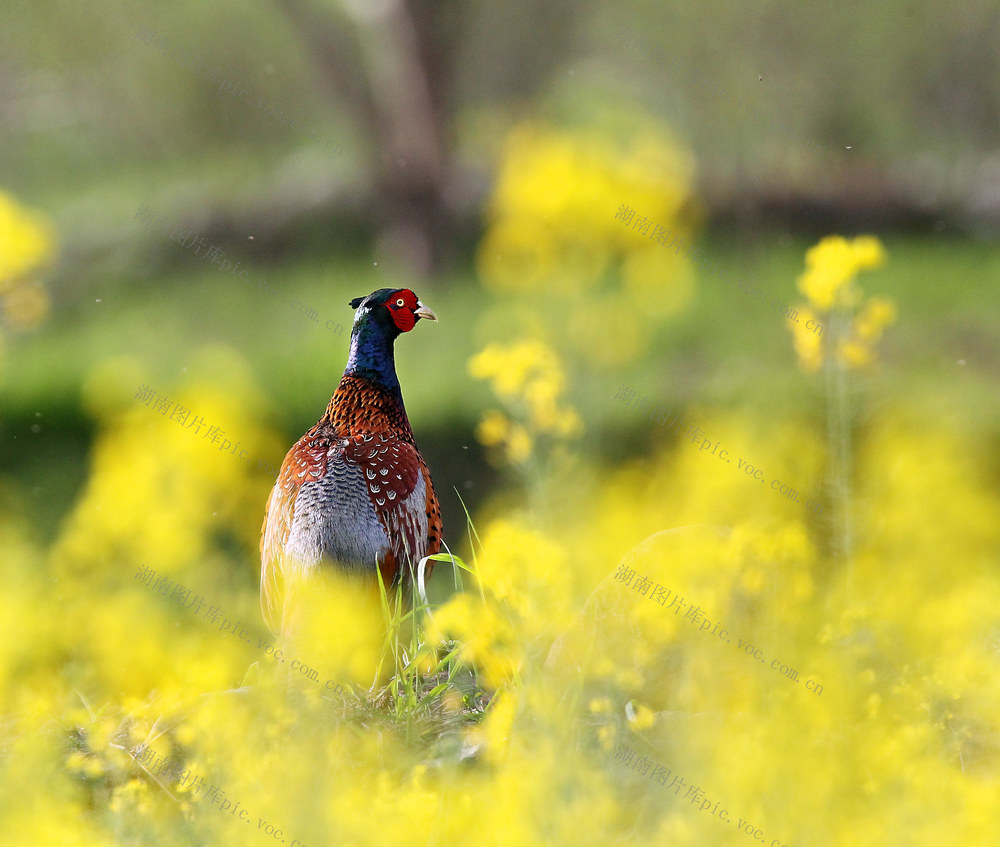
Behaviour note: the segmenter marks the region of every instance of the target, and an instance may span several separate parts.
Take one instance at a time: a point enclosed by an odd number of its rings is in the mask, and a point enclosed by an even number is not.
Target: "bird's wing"
[[[421,472],[424,478],[426,486],[425,511],[428,521],[426,536],[426,546],[424,550],[417,558],[417,562],[424,556],[436,554],[440,551],[442,545],[443,525],[439,504],[429,471],[421,456]],[[428,562],[425,577],[429,578],[433,569],[433,562]]]
[[[391,584],[399,574],[402,564],[408,560],[415,566],[419,559],[439,549],[441,530],[440,511],[428,469],[419,452],[412,443],[387,434],[363,434],[350,439],[344,453],[344,461],[363,470],[369,501],[388,537],[389,548],[378,562],[386,585]]]
[[[320,480],[325,476],[333,434],[322,430],[317,425],[304,435],[287,453],[268,501],[262,528],[260,547],[261,557],[261,610],[266,623],[273,632],[278,632],[282,615],[285,546],[291,531],[297,499],[303,484]]]
[[[315,427],[290,450],[283,463],[268,504],[261,540],[261,609],[268,626],[276,632],[283,616],[284,582],[292,560],[309,567],[328,558],[347,570],[370,572],[377,562],[386,585],[393,583],[407,559],[415,565],[419,559],[440,549],[441,527],[440,510],[427,467],[414,445],[389,434],[366,433],[344,438]]]

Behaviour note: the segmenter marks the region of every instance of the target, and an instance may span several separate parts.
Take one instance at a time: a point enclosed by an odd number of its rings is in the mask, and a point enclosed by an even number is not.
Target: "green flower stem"
[[[831,488],[834,516],[834,528],[832,546],[835,557],[846,562],[850,559],[853,548],[853,524],[851,512],[851,486],[850,469],[851,463],[850,402],[847,381],[847,369],[837,352],[840,341],[846,337],[850,327],[850,314],[841,306],[832,311],[825,360],[828,438],[831,458]],[[848,590],[850,590],[850,573],[848,573]]]

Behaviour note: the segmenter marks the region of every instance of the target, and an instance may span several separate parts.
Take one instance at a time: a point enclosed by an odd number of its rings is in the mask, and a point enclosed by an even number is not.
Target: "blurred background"
[[[149,817],[155,784],[120,753],[131,728],[195,692],[237,686],[259,651],[212,647],[219,635],[133,577],[144,567],[213,599],[266,636],[256,608],[257,541],[267,493],[287,448],[321,416],[346,362],[352,299],[382,287],[412,287],[441,319],[398,340],[397,365],[409,416],[439,491],[449,545],[464,556],[480,550],[483,582],[510,612],[524,686],[561,637],[579,649],[574,704],[522,695],[472,744],[507,746],[520,719],[550,740],[560,737],[537,710],[571,711],[579,782],[546,789],[563,822],[504,837],[581,843],[746,838],[681,800],[665,810],[615,774],[622,762],[593,764],[624,742],[711,778],[781,843],[879,843],[962,836],[986,844],[988,796],[997,789],[1000,732],[990,698],[998,693],[1000,472],[1000,6],[988,0],[817,4],[704,2],[285,0],[164,4],[6,0],[0,13],[0,531],[4,597],[0,679],[9,827],[44,843],[122,843],[155,836],[167,843],[230,843],[225,817]],[[711,617],[826,677],[826,692],[811,704],[689,627],[619,609],[601,649],[568,638],[621,558],[655,531],[705,524],[728,527],[728,540],[644,554],[635,570],[715,604]],[[324,783],[327,813],[270,798],[285,815],[345,842],[388,837],[345,822],[358,799]],[[481,796],[446,817],[460,834],[496,785],[511,799],[497,817],[523,819],[514,749],[491,757]],[[407,737],[389,786],[358,772],[358,784],[393,796],[438,797],[417,769],[438,758]],[[61,813],[48,817],[16,792],[23,769],[63,785]],[[791,737],[837,771],[813,802],[793,795],[809,755],[789,756]],[[236,761],[197,743],[202,726],[170,743],[178,762],[194,748],[238,785]],[[719,723],[673,733],[679,714],[716,715]],[[440,564],[432,599],[448,603],[452,573]],[[939,810],[935,824],[902,818],[915,808]],[[361,761],[385,762],[385,751],[362,741]],[[767,731],[739,723],[760,711]],[[876,745],[878,762],[851,758]],[[467,508],[483,544],[471,545]],[[511,681],[486,673],[491,691]]]
[[[350,316],[345,300],[381,286],[410,285],[446,314],[445,323],[404,346],[400,357],[410,410],[445,485],[458,485],[474,501],[492,484],[476,454],[452,448],[469,442],[482,397],[469,389],[464,364],[473,344],[516,328],[493,314],[476,257],[491,223],[489,203],[505,158],[505,139],[524,125],[546,125],[534,191],[553,198],[537,222],[499,239],[512,275],[521,273],[511,256],[536,256],[556,213],[599,253],[598,235],[584,217],[612,222],[618,205],[661,190],[665,167],[622,155],[654,121],[682,160],[670,173],[695,239],[732,277],[691,268],[699,291],[653,334],[646,358],[575,382],[602,452],[623,452],[622,409],[601,409],[609,385],[639,381],[670,405],[692,393],[767,406],[769,393],[742,378],[785,350],[775,313],[734,292],[741,278],[768,294],[789,291],[805,245],[826,232],[875,232],[894,243],[885,289],[909,294],[908,313],[934,319],[895,341],[900,358],[949,382],[987,377],[996,358],[994,238],[1000,225],[1000,58],[995,4],[887,3],[873,9],[844,5],[806,12],[781,4],[558,4],[282,2],[220,6],[180,3],[167,12],[116,3],[76,5],[43,1],[5,4],[2,61],[2,190],[48,222],[47,250],[29,276],[44,284],[44,303],[5,301],[2,470],[23,481],[33,519],[52,529],[84,477],[93,424],[79,393],[87,372],[111,355],[131,355],[145,363],[151,385],[165,394],[197,347],[215,341],[240,352],[267,402],[268,420],[289,438],[316,420],[343,364]],[[594,340],[610,350],[620,344],[621,328],[603,320]],[[607,176],[607,196],[580,182],[588,165]],[[597,136],[605,145],[588,164],[573,147]],[[565,180],[574,183],[582,208],[567,208]]]

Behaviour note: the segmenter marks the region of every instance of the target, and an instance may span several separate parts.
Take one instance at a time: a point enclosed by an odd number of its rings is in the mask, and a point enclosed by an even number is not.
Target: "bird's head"
[[[356,310],[354,325],[356,329],[363,325],[380,328],[389,338],[395,338],[401,333],[412,330],[420,318],[437,321],[437,316],[430,308],[422,304],[416,295],[409,289],[392,289],[387,288],[378,290],[365,297],[360,297],[350,301],[350,306]]]

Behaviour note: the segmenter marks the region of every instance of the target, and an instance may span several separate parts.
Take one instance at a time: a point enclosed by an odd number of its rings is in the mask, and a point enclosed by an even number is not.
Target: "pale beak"
[[[423,304],[418,300],[417,303],[418,308],[414,312],[415,316],[436,322],[438,319],[435,313],[428,307]]]

